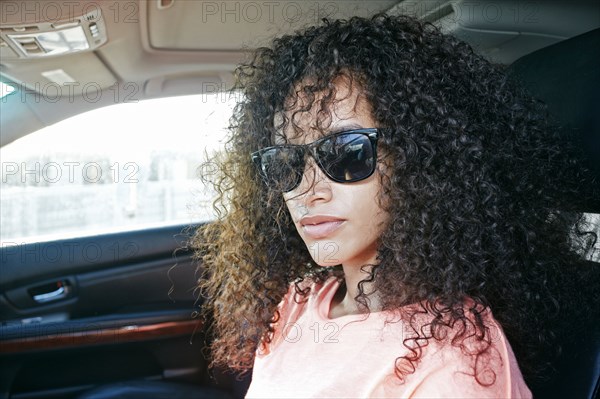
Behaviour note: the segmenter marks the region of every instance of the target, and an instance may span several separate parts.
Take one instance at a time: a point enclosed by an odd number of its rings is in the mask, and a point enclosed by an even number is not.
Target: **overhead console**
[[[68,14],[65,19],[59,19],[43,22],[14,25],[2,23],[0,27],[0,57],[4,60],[47,57],[69,54],[86,51],[92,51],[106,43],[107,39],[106,27],[103,19],[100,7],[87,7],[87,12],[77,16]],[[11,12],[8,8],[5,12]]]

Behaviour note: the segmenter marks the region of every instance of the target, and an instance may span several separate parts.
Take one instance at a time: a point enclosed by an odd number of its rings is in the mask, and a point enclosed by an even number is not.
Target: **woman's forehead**
[[[330,89],[317,92],[312,98],[303,88],[307,85],[296,85],[292,95],[286,100],[285,109],[275,114],[274,118],[275,134],[272,140],[274,144],[282,144],[286,142],[311,142],[322,136],[336,132],[356,128],[375,126],[372,115],[371,106],[365,97],[361,87],[356,81],[350,82],[348,78],[340,78],[334,80]]]

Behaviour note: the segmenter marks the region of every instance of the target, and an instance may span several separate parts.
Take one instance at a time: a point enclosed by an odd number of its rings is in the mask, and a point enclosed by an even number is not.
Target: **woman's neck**
[[[354,314],[360,314],[365,313],[366,309],[362,306],[355,299],[360,293],[359,285],[361,281],[369,279],[373,266],[369,266],[359,267],[343,265],[344,275],[344,284],[340,285],[332,300],[329,317],[334,318]],[[364,282],[362,285],[362,293],[367,296],[368,312],[381,311],[378,297],[374,292],[374,282]]]

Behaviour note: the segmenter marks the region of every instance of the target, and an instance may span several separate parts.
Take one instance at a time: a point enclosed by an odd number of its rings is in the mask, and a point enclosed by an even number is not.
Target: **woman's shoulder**
[[[406,384],[415,386],[413,394],[416,397],[435,397],[441,395],[460,395],[466,397],[494,397],[531,398],[531,393],[527,387],[510,344],[500,324],[495,318],[491,309],[477,303],[471,299],[467,299],[455,311],[461,316],[456,318],[444,317],[440,318],[435,312],[425,311],[425,307],[419,306],[422,311],[414,328],[408,328],[405,324],[404,343],[416,347],[422,342],[422,357],[416,372],[406,377]],[[430,337],[427,341],[419,340],[423,332]],[[414,331],[415,326],[420,334]]]

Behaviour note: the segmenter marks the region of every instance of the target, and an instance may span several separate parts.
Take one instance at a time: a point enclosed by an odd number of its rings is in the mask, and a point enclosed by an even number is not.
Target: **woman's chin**
[[[338,265],[342,263],[340,256],[340,247],[338,243],[334,241],[313,241],[315,242],[306,243],[309,252],[314,262],[323,267],[330,267]]]
[[[321,260],[312,258],[318,266],[323,267],[332,267],[340,265],[340,262],[326,261]]]

